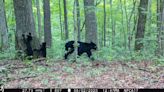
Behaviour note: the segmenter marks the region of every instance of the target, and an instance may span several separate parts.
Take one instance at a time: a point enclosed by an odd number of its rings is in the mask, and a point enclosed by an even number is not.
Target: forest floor
[[[44,60],[31,62],[27,61],[25,62],[17,60],[7,60],[5,61],[0,61],[0,79],[1,84],[3,84],[5,88],[85,88],[83,87],[92,88],[164,88],[164,67],[160,66],[158,66],[151,61],[144,61],[136,62],[138,61],[124,62],[118,61],[108,62],[102,61],[80,62],[70,62],[62,60],[54,61],[55,62],[49,61],[50,62]]]

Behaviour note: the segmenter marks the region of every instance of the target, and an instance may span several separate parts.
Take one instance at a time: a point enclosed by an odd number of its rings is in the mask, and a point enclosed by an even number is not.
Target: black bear
[[[41,55],[44,57],[46,57],[46,42],[43,42],[41,48],[40,47]]]
[[[31,56],[36,55],[36,57],[46,57],[46,42],[43,42],[39,49],[34,49],[34,51],[31,44],[32,38],[31,33],[29,33],[26,38],[24,34],[22,34],[24,44],[26,45],[26,52],[27,56]]]
[[[88,43],[78,41],[79,46],[78,47],[78,55],[80,56],[84,53],[86,53],[89,58],[93,55],[92,54],[91,50],[94,49],[92,50],[97,50],[97,48],[96,44],[92,42]],[[70,41],[66,43],[65,46],[65,50],[68,52],[64,54],[66,55],[64,56],[66,60],[68,56],[68,55],[73,53],[74,51],[74,42],[76,41]]]
[[[37,57],[45,57],[46,59],[46,42],[43,42],[39,49],[34,49],[34,52]]]
[[[33,50],[31,45],[32,37],[30,32],[27,36],[27,39],[23,33],[22,35],[24,44],[26,45],[26,52],[27,56],[32,56],[33,54]]]

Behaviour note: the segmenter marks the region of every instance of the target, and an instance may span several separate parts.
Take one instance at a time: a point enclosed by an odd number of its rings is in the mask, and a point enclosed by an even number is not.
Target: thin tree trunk
[[[162,20],[161,29],[161,48],[162,46],[161,50],[161,52],[162,50],[161,55],[164,56],[164,0],[161,1],[162,5],[162,18],[161,22]]]
[[[75,63],[77,60],[77,50],[78,46],[77,39],[77,30],[78,32],[77,28],[78,24],[77,26],[76,16],[77,18],[76,14],[77,16],[76,12],[77,14],[76,9],[77,11],[76,7],[77,9],[76,5],[77,6],[76,2],[77,4],[76,0],[74,0],[74,4],[73,7],[74,5],[73,9],[73,13],[74,27],[74,36],[75,44],[74,42],[75,54],[74,52],[75,56],[74,54],[75,58]]]
[[[146,28],[147,30],[151,30],[153,28],[151,27],[152,21],[151,17],[152,13],[151,8],[152,4],[152,0],[149,0],[148,3],[147,16],[146,22],[147,20],[146,24]],[[147,31],[145,35],[148,37],[150,37],[152,32],[150,31],[148,31],[148,33]],[[151,44],[151,40],[147,40],[148,45]]]
[[[102,47],[103,47],[103,34],[104,36],[103,32],[105,31],[98,31],[99,37],[99,39],[98,43],[99,41],[99,46]],[[103,29],[104,28],[102,23],[100,22],[102,21],[98,21],[98,24],[101,24],[99,25],[100,29]]]
[[[8,48],[8,33],[7,24],[5,10],[4,0],[0,0],[0,30],[1,34],[0,32],[1,36],[1,49],[4,50]]]
[[[108,29],[107,34],[108,34],[107,38],[108,40],[106,41],[110,44],[107,45],[110,47],[111,43],[110,33],[110,29]],[[110,16],[107,16],[107,22],[108,20],[107,25],[109,28],[111,24],[110,25],[111,18],[110,20]]]
[[[38,24],[38,29],[39,39],[41,39],[41,20],[40,7],[40,0],[36,0],[36,4],[37,12],[37,16],[38,22],[37,20]]]
[[[106,0],[104,0],[104,46],[106,46]]]
[[[127,48],[127,38],[128,40],[127,36],[129,32],[128,20],[128,16],[126,4],[126,2],[128,1],[124,0],[124,3],[125,7],[124,5],[125,13],[125,18],[127,22],[126,23],[126,27],[127,27],[125,31],[124,29],[125,35],[124,39],[125,37],[125,39],[124,43],[125,41],[125,48]],[[126,32],[126,30],[127,30],[127,31]]]
[[[159,39],[160,51],[160,55],[163,56],[164,56],[164,0],[160,0],[160,14],[159,12],[160,18],[160,26]]]
[[[149,0],[148,3],[148,8],[147,12],[148,10],[147,19],[147,30],[150,30],[151,29],[150,25],[152,24],[151,21],[151,17],[152,13],[151,8],[152,4],[152,0]],[[149,32],[149,34],[150,34],[150,33]],[[149,35],[148,34],[148,36],[149,36]]]
[[[65,40],[68,40],[69,38],[68,26],[67,15],[67,4],[66,0],[63,0],[64,6],[64,19],[65,31]]]
[[[159,56],[160,56],[161,52],[160,54],[161,45],[160,41],[161,43],[160,38],[160,33],[161,35],[160,31],[161,33],[160,26],[161,15],[160,12],[160,0],[157,0],[157,15],[158,13],[157,18],[157,34],[158,32],[157,37],[158,41],[157,39],[158,47],[157,45],[156,55]]]
[[[60,23],[61,35],[61,41],[63,38],[63,30],[62,21],[62,17],[61,19],[62,16],[61,11],[62,13],[61,6],[61,2],[60,1],[62,0],[59,0],[59,15]]]
[[[127,21],[127,25],[128,29],[127,27],[128,35],[128,48],[131,52],[131,45],[133,34],[133,29],[135,29],[135,24],[134,27],[131,32],[131,21],[133,14],[135,17],[134,11],[135,13],[136,1],[137,0],[133,0],[133,7],[130,14],[129,19]],[[125,13],[127,13],[126,11]]]
[[[123,45],[126,50],[126,32],[124,26],[124,13],[122,4],[122,0],[120,0],[120,5],[121,3],[120,7],[121,5],[122,18],[121,22],[122,24],[122,30],[124,37],[124,45]],[[125,6],[126,6],[126,5],[125,4]],[[125,12],[126,12],[126,11],[125,10]]]
[[[115,44],[115,21],[113,17],[113,3],[112,5],[113,0],[110,0],[110,7],[111,15],[111,19],[112,31],[112,48],[114,48]]]
[[[80,28],[81,23],[80,16],[80,11],[79,0],[76,0],[76,6],[77,18],[77,24],[78,36],[78,41],[82,40],[81,39]]]
[[[50,9],[50,0],[43,0],[43,5],[44,3],[43,7],[44,5],[44,40],[46,43],[46,47],[51,47],[52,43],[52,39],[51,28],[51,19],[49,18],[51,18],[50,14],[51,16]]]

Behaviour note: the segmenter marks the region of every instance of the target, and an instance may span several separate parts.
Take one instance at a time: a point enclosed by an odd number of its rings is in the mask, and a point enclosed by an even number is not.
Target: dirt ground
[[[157,66],[153,61],[139,61],[141,62],[133,61],[129,62],[113,61],[114,62],[108,61],[102,61],[80,62],[70,62],[62,60],[54,61],[47,61],[43,60],[30,62],[28,61],[10,60],[8,61],[0,61],[0,75],[1,85],[2,85],[6,88],[164,88],[164,67],[161,66]]]

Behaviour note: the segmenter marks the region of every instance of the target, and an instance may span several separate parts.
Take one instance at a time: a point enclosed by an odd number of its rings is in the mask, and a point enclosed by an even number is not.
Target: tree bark
[[[1,34],[0,32],[1,36],[1,49],[3,50],[7,49],[8,45],[8,34],[7,23],[6,19],[5,10],[4,0],[0,0],[0,30]]]
[[[162,15],[161,19],[162,17],[161,22],[161,29],[160,27],[161,31],[161,37],[160,35],[161,43],[161,55],[164,56],[164,0],[161,0],[161,11]]]
[[[104,0],[104,46],[106,46],[106,0]]]
[[[158,13],[157,20],[157,27],[158,35],[157,33],[158,41],[158,45],[156,54],[159,56],[164,56],[164,0],[157,0],[157,15]]]
[[[139,15],[137,27],[137,31],[135,35],[135,50],[138,51],[142,49],[143,47],[143,41],[145,30],[146,16],[148,15],[145,13],[147,10],[148,4],[148,0],[140,0],[140,4],[138,8]]]
[[[38,31],[39,39],[41,39],[41,20],[40,7],[40,1],[38,0],[36,0],[36,4],[37,12],[37,17],[38,27]]]
[[[51,47],[52,43],[52,39],[51,28],[51,19],[49,18],[51,18],[50,14],[51,16],[50,11],[50,0],[43,0],[44,16],[44,40],[46,43],[46,47]]]
[[[59,15],[60,23],[61,35],[61,40],[63,40],[63,31],[62,20],[62,16],[61,11],[62,13],[61,6],[61,0],[57,1],[59,2]]]
[[[23,42],[22,34],[28,35],[27,34],[31,33],[33,38],[32,43],[33,50],[34,49],[38,49],[39,47],[39,41],[36,35],[35,26],[33,14],[32,9],[32,1],[30,0],[13,0],[14,5],[14,9],[16,21],[16,32],[15,37],[16,41],[15,42],[15,46],[16,50],[23,50],[23,52],[26,48],[26,47]]]
[[[127,20],[127,31],[128,31],[128,48],[131,51],[131,43],[132,43],[132,39],[133,39],[133,29],[135,29],[135,24],[134,25],[131,31],[131,20],[133,15],[134,16],[134,20],[135,20],[135,15],[137,15],[134,13],[136,10],[135,10],[135,7],[136,7],[136,0],[133,0],[133,7],[130,14],[128,20]],[[128,13],[126,12],[128,14]],[[135,22],[134,23],[135,23]]]
[[[122,28],[121,28],[122,30],[121,30],[124,36],[123,40],[124,39],[124,43],[123,45],[126,51],[126,47],[128,46],[126,45],[127,44],[127,41],[126,41],[127,39],[126,39],[127,37],[126,36],[127,35],[125,30],[125,23],[124,23],[124,11],[123,11],[123,4],[122,4],[122,0],[120,0],[121,13],[123,14],[121,15],[122,17],[121,18],[122,20],[121,20],[121,23],[122,23]],[[126,13],[126,7],[125,7],[125,13]],[[126,6],[126,3],[125,3],[125,6]],[[126,16],[126,19],[127,19],[127,16]],[[125,1],[126,2],[126,1]]]
[[[78,36],[78,41],[82,40],[81,39],[80,28],[81,23],[80,16],[80,11],[79,0],[76,0],[76,6],[77,18],[77,24]]]
[[[78,30],[77,26],[78,26],[76,18],[77,16],[77,4],[76,0],[74,0],[74,4],[73,7],[74,5],[73,9],[73,13],[74,27],[74,38],[75,42],[74,45],[75,51],[74,55],[75,57],[75,61],[77,61],[77,51],[78,53],[77,49],[78,45],[77,40],[77,35],[78,31],[77,28]]]
[[[160,45],[161,47],[160,42],[160,0],[157,0],[157,15],[158,13],[157,18],[157,34],[158,32],[157,37],[157,43],[158,43],[157,47],[156,52],[155,52],[157,56],[160,56],[160,47],[161,49]]]
[[[116,28],[115,23],[116,25],[115,20],[113,16],[113,0],[110,0],[110,7],[111,17],[110,15],[111,19],[112,31],[112,48],[114,48],[115,44],[115,32],[116,34],[115,30],[115,26]],[[109,43],[110,43],[110,42],[109,41]]]
[[[97,43],[97,22],[95,13],[95,9],[94,0],[84,0],[84,6],[85,18],[85,22],[86,36],[85,38],[87,39],[85,39],[86,41],[87,42],[91,42],[91,41],[95,43],[96,45]]]
[[[69,38],[68,26],[67,15],[67,4],[66,0],[63,0],[64,6],[64,19],[65,31],[65,40],[68,40]]]

